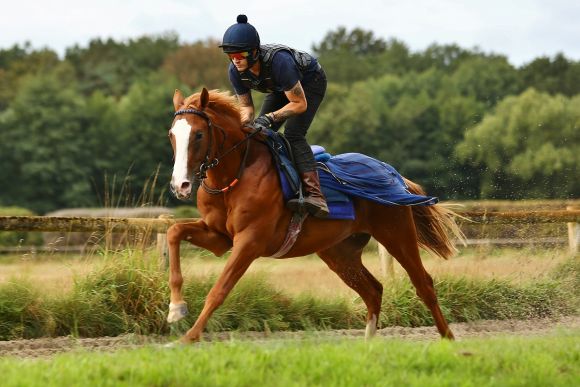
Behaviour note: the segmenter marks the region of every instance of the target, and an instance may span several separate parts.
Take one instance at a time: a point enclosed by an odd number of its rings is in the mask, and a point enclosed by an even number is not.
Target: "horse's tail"
[[[413,217],[417,232],[419,246],[436,255],[446,259],[452,257],[457,251],[454,240],[455,238],[461,243],[465,243],[465,236],[455,221],[455,217],[460,217],[454,211],[442,204],[438,204],[430,206],[412,206]],[[410,192],[419,195],[427,195],[421,186],[405,178],[404,179]]]

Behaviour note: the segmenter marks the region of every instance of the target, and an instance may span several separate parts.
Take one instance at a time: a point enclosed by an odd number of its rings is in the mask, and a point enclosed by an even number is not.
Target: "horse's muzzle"
[[[172,179],[171,184],[170,182],[171,191],[175,196],[177,199],[181,200],[185,200],[190,198],[192,193],[192,183],[188,180],[184,180],[176,184]]]

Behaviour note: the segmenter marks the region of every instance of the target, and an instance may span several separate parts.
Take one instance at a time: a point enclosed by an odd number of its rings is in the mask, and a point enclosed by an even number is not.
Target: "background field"
[[[450,276],[485,279],[501,279],[516,283],[543,279],[558,265],[570,258],[570,254],[566,248],[553,248],[549,249],[536,247],[513,248],[470,247],[462,249],[456,257],[446,261],[423,253],[423,261],[426,268],[435,277]],[[19,277],[25,277],[48,291],[67,291],[71,289],[75,278],[86,275],[104,263],[123,259],[123,256],[112,254],[105,256],[98,254],[82,255],[50,254],[34,254],[30,252],[0,256],[0,283]],[[248,273],[264,273],[273,286],[289,294],[311,293],[322,297],[339,296],[348,298],[356,296],[316,255],[280,260],[268,258],[259,258],[250,268]],[[218,258],[208,252],[195,249],[183,244],[183,256],[182,267],[186,280],[194,276],[209,276],[219,274],[226,261],[224,257]],[[363,262],[376,277],[381,278],[382,274],[376,245],[371,244],[363,255]],[[395,262],[395,273],[397,278],[406,278],[406,272]],[[154,263],[158,259],[153,250],[144,258]]]

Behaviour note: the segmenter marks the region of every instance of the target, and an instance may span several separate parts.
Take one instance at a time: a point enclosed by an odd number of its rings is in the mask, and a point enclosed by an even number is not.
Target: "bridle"
[[[203,111],[191,108],[178,110],[174,113],[174,117],[184,114],[194,114],[206,120],[208,127],[209,142],[203,162],[201,163],[198,172],[194,175],[201,183],[202,188],[209,194],[220,194],[230,191],[239,181],[244,170],[249,150],[250,142],[247,141],[261,131],[256,130],[249,134],[242,140],[235,144],[229,149],[218,156],[211,158],[210,153],[213,147],[214,138],[213,127],[219,129],[223,135],[223,139],[218,149],[222,151],[227,135],[226,131],[220,126],[213,124],[210,117]],[[248,142],[240,166],[236,175],[232,182],[225,187],[220,189],[211,188],[204,183],[207,176],[207,171],[212,168],[216,167],[223,158],[236,149],[245,142]]]

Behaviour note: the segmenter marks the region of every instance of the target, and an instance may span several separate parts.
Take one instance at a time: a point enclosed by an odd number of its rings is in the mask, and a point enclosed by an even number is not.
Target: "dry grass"
[[[428,271],[436,278],[446,275],[485,279],[505,279],[515,283],[544,279],[554,267],[568,258],[570,254],[564,249],[513,249],[501,249],[469,248],[462,250],[458,256],[447,261],[424,254],[423,262]],[[0,256],[0,284],[15,278],[27,278],[42,289],[48,291],[70,291],[75,278],[83,277],[90,272],[105,259],[116,259],[92,255],[88,256],[54,255],[45,256],[25,254],[20,256]],[[311,293],[323,298],[341,296],[351,299],[357,296],[334,273],[329,270],[324,262],[315,256],[281,260],[266,258],[260,258],[250,267],[249,272],[265,272],[273,285],[288,294]],[[225,263],[226,258],[216,258],[208,252],[199,253],[185,247],[186,254],[182,266],[187,281],[187,277],[214,275],[219,274]],[[377,254],[371,250],[363,255],[363,260],[368,269],[383,282],[389,281],[381,272],[381,265]],[[395,276],[407,276],[401,266],[395,263]],[[151,259],[157,259],[152,251]]]
[[[423,258],[424,265],[429,273],[436,278],[445,275],[484,279],[504,279],[514,283],[519,283],[546,278],[550,271],[569,257],[567,250],[555,249],[534,251],[529,249],[495,249],[486,251],[485,249],[468,249],[448,261],[425,254]],[[329,270],[324,262],[315,256],[279,260],[267,258],[261,258],[252,265],[248,272],[266,272],[274,285],[288,294],[315,293],[323,297],[343,296],[348,298],[357,296],[333,272]],[[218,274],[225,263],[224,259],[204,258],[188,258],[182,267],[186,276],[195,275]],[[368,252],[363,255],[363,264],[382,282],[390,281],[381,273],[381,264],[377,253]],[[395,262],[395,275],[399,277],[406,276],[405,270]]]

